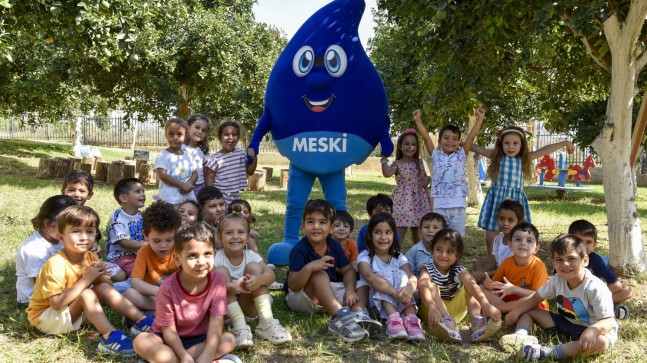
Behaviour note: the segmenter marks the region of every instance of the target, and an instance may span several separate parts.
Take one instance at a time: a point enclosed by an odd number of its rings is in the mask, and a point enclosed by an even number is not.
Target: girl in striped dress
[[[473,144],[471,150],[490,159],[487,174],[492,183],[484,200],[478,223],[478,226],[486,230],[486,241],[488,256],[492,253],[493,240],[498,233],[497,216],[498,205],[505,199],[512,199],[521,203],[525,211],[525,221],[531,223],[530,209],[527,198],[523,190],[525,179],[533,179],[532,166],[533,160],[555,151],[565,146],[570,154],[574,151],[574,145],[569,141],[563,141],[545,146],[534,152],[530,152],[524,130],[518,127],[512,126],[506,128],[500,132],[493,150],[483,148]]]
[[[232,201],[240,199],[240,191],[247,188],[247,175],[252,175],[256,169],[257,159],[252,149],[249,149],[247,153],[240,148],[236,148],[241,132],[241,127],[236,121],[225,121],[219,125],[217,132],[218,138],[222,146],[221,150],[211,156],[205,164],[204,172],[205,186],[213,186],[219,189],[223,193],[226,206],[228,206]]]

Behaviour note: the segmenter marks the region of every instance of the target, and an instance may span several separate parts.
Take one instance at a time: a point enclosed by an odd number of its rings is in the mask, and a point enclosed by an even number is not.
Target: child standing
[[[176,205],[185,200],[191,199],[195,200],[196,196],[193,192],[195,184],[198,179],[198,174],[191,155],[183,150],[183,147],[188,126],[186,122],[180,118],[170,118],[165,125],[165,133],[168,144],[168,147],[159,153],[155,162],[154,167],[160,181],[159,186],[159,198],[166,202]]]
[[[568,233],[575,235],[583,241],[589,260],[587,267],[595,276],[605,281],[612,294],[615,316],[618,319],[625,319],[628,312],[627,305],[621,304],[633,296],[633,292],[631,287],[620,281],[607,264],[594,250],[597,243],[597,229],[593,224],[586,220],[576,220],[569,227]]]
[[[238,358],[228,354],[235,349],[235,337],[229,333],[223,333],[224,317],[227,313],[227,283],[225,277],[213,270],[215,247],[213,236],[202,222],[190,222],[180,228],[174,236],[175,260],[181,269],[163,281],[160,287],[156,304],[156,318],[150,333],[141,334],[134,340],[134,348],[138,355],[150,362],[176,362],[180,361],[211,362],[217,359],[227,359],[240,363]]]
[[[142,228],[142,217],[139,211],[145,204],[146,199],[144,187],[140,180],[135,178],[121,179],[115,184],[114,191],[114,197],[121,207],[114,212],[111,216],[107,226],[106,259],[120,268],[128,277],[131,275],[137,252],[145,243]],[[118,270],[115,266],[108,269],[110,276],[114,275],[113,270]]]
[[[416,315],[416,306],[413,300],[413,294],[416,289],[417,281],[406,258],[399,252],[399,244],[394,240],[397,229],[395,221],[389,213],[379,213],[372,216],[368,225],[367,250],[363,251],[358,258],[358,263],[361,275],[367,282],[370,287],[370,304],[378,310],[381,318],[386,318],[386,333],[389,339],[425,340],[425,334]]]
[[[93,194],[93,185],[94,183],[93,178],[90,173],[82,170],[70,170],[63,180],[63,185],[61,189],[61,194],[70,196],[75,200],[78,205],[84,205],[86,201],[92,198]]]
[[[461,133],[458,127],[451,125],[443,127],[439,133],[439,142],[440,150],[435,148],[432,140],[422,122],[420,110],[414,110],[413,115],[418,131],[422,135],[426,148],[431,155],[432,163],[432,177],[431,196],[433,200],[433,211],[443,216],[450,227],[463,235],[465,234],[466,211],[466,200],[468,193],[466,177],[465,162],[473,142],[481,127],[486,111],[480,106],[476,111],[476,122],[467,136],[462,147],[460,145]]]
[[[412,245],[419,241],[418,227],[421,217],[425,214],[431,212],[429,196],[426,188],[432,179],[426,175],[423,162],[419,157],[418,139],[414,129],[408,129],[398,137],[397,143],[396,160],[390,166],[386,157],[381,158],[383,177],[390,177],[395,174],[397,184],[392,193],[394,204],[393,212],[398,228],[402,244],[409,228],[412,233]]]
[[[519,299],[528,296],[546,284],[548,277],[546,266],[536,255],[539,249],[539,233],[535,226],[526,222],[521,222],[514,227],[511,232],[512,237],[510,247],[514,255],[504,260],[491,279],[486,271],[483,291],[489,302],[499,309],[503,313],[510,312],[517,304]],[[537,307],[548,311],[548,302],[544,300]]]
[[[65,209],[57,218],[58,239],[62,242],[63,248],[43,265],[35,284],[34,292],[27,310],[30,323],[43,333],[56,335],[78,330],[85,316],[99,332],[101,339],[98,349],[105,352],[128,355],[134,355],[131,339],[121,331],[114,328],[104,313],[100,302],[106,303],[114,310],[135,322],[131,329],[133,335],[148,331],[153,323],[153,317],[144,315],[133,305],[113,288],[106,273],[106,268],[97,255],[89,250],[94,241],[99,223],[98,214],[88,207],[74,205]]]
[[[492,252],[485,260],[474,261],[474,271],[473,276],[477,282],[481,282],[485,278],[485,274],[494,275],[497,269],[503,262],[506,259],[513,256],[513,250],[510,248],[511,234],[512,229],[519,223],[523,222],[524,214],[524,208],[518,201],[510,199],[504,199],[499,206],[497,218],[497,225],[501,233],[494,238]]]
[[[194,163],[193,167],[197,173],[197,179],[195,183],[193,192],[196,198],[199,192],[204,186],[204,176],[203,167],[206,157],[209,153],[209,147],[207,137],[210,127],[210,122],[206,115],[200,114],[194,114],[187,119],[188,129],[186,139],[182,148],[189,154]]]
[[[202,210],[199,204],[195,201],[191,200],[188,200],[181,203],[178,207],[177,211],[181,217],[182,225],[188,222],[203,221]]]
[[[486,149],[474,144],[471,150],[490,159],[487,174],[492,183],[485,197],[479,218],[478,226],[486,230],[486,243],[488,255],[492,253],[493,240],[497,233],[498,228],[496,220],[497,216],[494,212],[499,204],[506,198],[519,201],[524,207],[525,215],[524,220],[530,223],[532,222],[527,198],[523,190],[524,180],[532,178],[532,161],[545,155],[553,152],[565,146],[570,154],[574,151],[574,145],[568,141],[564,141],[544,146],[535,152],[530,152],[528,146],[524,131],[520,127],[510,126],[499,133],[494,150]]]
[[[37,215],[31,221],[33,226],[36,231],[21,244],[16,253],[16,280],[17,302],[21,304],[28,304],[33,293],[35,281],[42,267],[48,259],[57,253],[63,246],[58,239],[56,220],[57,216],[66,208],[76,204],[74,198],[64,195],[57,195],[49,198],[42,204]]]
[[[431,242],[438,231],[447,228],[447,223],[443,216],[437,213],[432,212],[424,215],[420,222],[421,241],[416,244],[406,253],[406,257],[410,264],[412,270],[417,277],[419,277],[419,269],[423,264],[431,262],[433,260]]]
[[[255,331],[258,336],[269,341],[274,344],[281,344],[293,340],[290,334],[273,315],[268,286],[276,280],[274,272],[266,265],[261,256],[246,247],[249,236],[249,225],[246,218],[240,212],[240,207],[235,206],[234,211],[221,219],[218,231],[219,238],[224,248],[216,252],[215,261],[216,270],[225,276],[229,282],[227,294],[227,299],[229,314],[232,324],[232,332],[236,338],[237,347],[247,347],[254,346],[250,327],[246,323],[245,318],[258,316],[259,323]]]
[[[205,164],[205,185],[217,187],[223,194],[225,198],[226,205],[229,205],[233,200],[240,199],[240,191],[247,188],[247,175],[253,175],[257,164],[257,159],[252,149],[248,149],[247,153],[241,149],[236,148],[241,132],[241,127],[236,121],[225,121],[218,126],[217,135],[222,147],[220,151],[211,156]]]
[[[345,211],[338,210],[332,219],[333,229],[332,227],[331,237],[340,244],[355,271],[358,271],[357,260],[359,254],[356,241],[349,238],[354,226],[354,221],[351,215]]]
[[[551,249],[553,264],[557,273],[546,284],[527,299],[520,301],[516,308],[505,316],[507,325],[517,324],[515,334],[502,336],[503,348],[522,346],[520,352],[526,360],[535,360],[548,358],[562,359],[580,354],[586,356],[603,353],[612,347],[618,338],[618,325],[614,317],[612,296],[605,283],[596,277],[586,268],[588,257],[584,243],[575,235],[561,235],[552,242]],[[564,344],[549,346],[541,346],[537,344],[537,338],[529,335],[534,323],[542,328],[563,336],[572,341]],[[557,313],[535,308],[543,299],[553,299],[557,300]]]
[[[334,214],[334,209],[329,202],[322,200],[311,200],[306,205],[303,212],[302,228],[305,235],[291,250],[289,258],[289,269],[285,286],[287,306],[294,311],[308,313],[312,313],[323,308],[331,317],[328,329],[330,333],[338,334],[345,342],[353,342],[367,339],[369,334],[361,325],[371,329],[376,328],[381,330],[381,324],[371,319],[362,312],[366,306],[360,306],[358,296],[356,292],[356,274],[340,245],[329,236],[331,228],[331,219]],[[342,280],[337,276],[337,269],[342,274]]]
[[[159,287],[163,280],[176,271],[178,267],[175,262],[175,253],[173,245],[173,239],[175,232],[181,225],[181,217],[172,205],[163,201],[157,201],[148,207],[142,214],[144,239],[147,243],[138,251],[131,277],[131,288],[124,292],[124,296],[141,310],[154,310]]]
[[[476,282],[466,268],[458,263],[463,252],[464,246],[460,233],[451,229],[443,229],[436,234],[432,241],[432,249],[433,261],[423,264],[420,268],[420,276],[418,284],[419,295],[423,304],[421,314],[427,318],[432,333],[437,339],[458,342],[462,340],[457,325],[468,313],[471,319],[470,333],[472,343],[487,340],[499,330],[501,314],[499,310],[490,304]]]

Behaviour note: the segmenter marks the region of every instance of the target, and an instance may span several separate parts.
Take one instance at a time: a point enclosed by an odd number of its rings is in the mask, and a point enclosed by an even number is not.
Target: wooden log
[[[92,172],[92,163],[81,163],[79,169],[85,171],[89,174],[93,173]]]
[[[69,168],[68,159],[66,158],[59,157],[55,158],[55,160],[56,164],[55,169],[55,177],[58,178],[64,178],[66,175]]]
[[[147,164],[147,160],[144,160],[136,159],[135,162],[136,163],[135,166],[137,172],[139,172],[141,165],[146,164]]]
[[[83,157],[82,160],[82,164],[90,164],[91,166],[91,171],[94,167],[94,162],[95,164],[94,157]]]
[[[287,188],[288,181],[289,177],[289,169],[281,169],[281,172],[279,182],[279,187],[282,188]]]
[[[39,162],[39,166],[36,173],[36,177],[42,179],[53,179],[56,174],[56,160],[51,158],[41,158]]]
[[[252,175],[248,177],[249,189],[252,191],[262,191],[265,189],[266,179],[266,175],[265,170],[258,170]]]
[[[261,169],[264,169],[266,173],[266,179],[267,181],[272,180],[273,174],[273,168],[271,167],[264,167]]]
[[[96,165],[96,170],[95,181],[101,181],[106,182],[107,180],[108,171],[109,163],[104,161],[98,161]]]
[[[142,182],[143,183],[147,184],[152,182],[153,176],[153,165],[150,165],[146,163],[144,163],[139,165],[138,172],[138,177]]]
[[[116,161],[114,162],[108,166],[107,179],[107,183],[110,184],[115,184],[120,180],[124,178],[124,174],[123,176],[124,170],[124,163],[120,161]]]
[[[135,165],[129,164],[124,164],[123,167],[123,178],[135,178],[135,174],[136,168],[135,170]]]

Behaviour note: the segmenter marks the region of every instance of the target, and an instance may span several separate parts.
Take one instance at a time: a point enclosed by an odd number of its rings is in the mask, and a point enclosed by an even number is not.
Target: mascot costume
[[[249,146],[258,154],[258,147],[266,133],[270,132],[280,153],[290,160],[283,242],[272,244],[268,252],[269,263],[286,266],[291,248],[298,242],[302,213],[316,178],[320,180],[325,198],[338,210],[346,210],[346,190],[344,169],[353,164],[361,164],[380,142],[383,156],[389,156],[393,150],[393,144],[389,136],[390,123],[386,93],[383,83],[359,41],[358,28],[365,6],[364,0],[335,0],[318,10],[300,27],[278,58],[269,76],[265,97],[264,113],[258,123]]]

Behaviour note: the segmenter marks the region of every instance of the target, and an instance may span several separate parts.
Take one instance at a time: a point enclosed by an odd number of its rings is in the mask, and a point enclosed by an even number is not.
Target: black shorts
[[[552,312],[549,312],[553,321],[555,326],[547,330],[547,332],[553,332],[559,335],[561,335],[573,341],[579,340],[580,336],[587,327],[582,325],[576,324],[572,322],[560,315]]]
[[[202,334],[202,335],[187,337],[180,337],[182,343],[185,350],[186,350],[196,345],[205,341],[207,336],[206,334]],[[156,333],[154,334],[158,336],[164,341],[164,338],[162,333]]]

